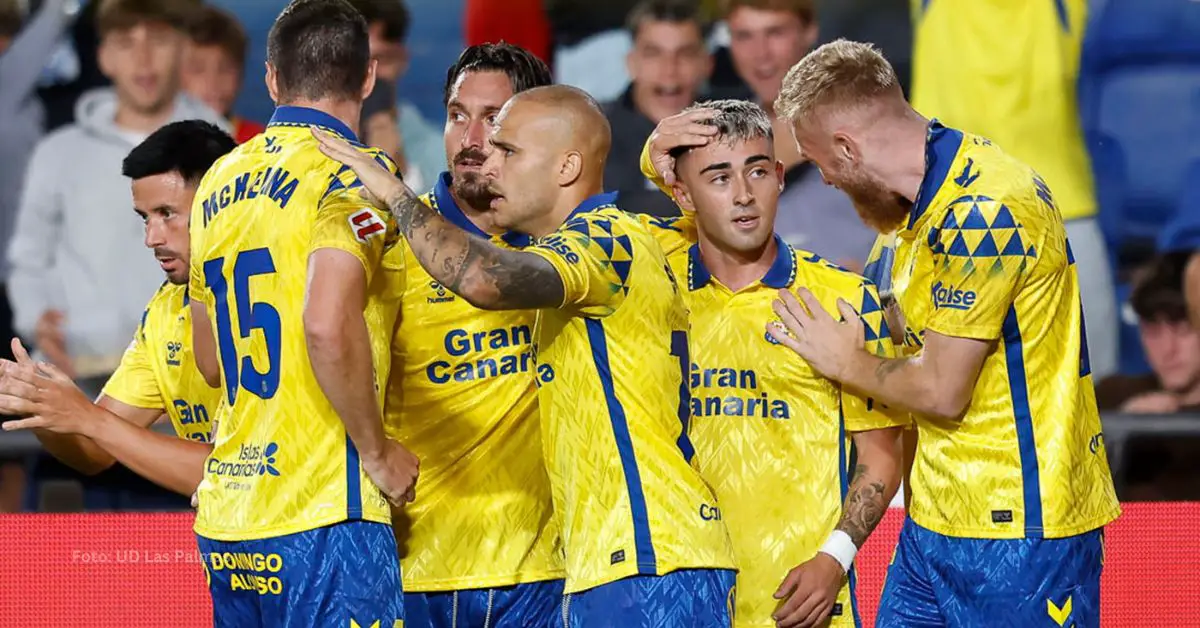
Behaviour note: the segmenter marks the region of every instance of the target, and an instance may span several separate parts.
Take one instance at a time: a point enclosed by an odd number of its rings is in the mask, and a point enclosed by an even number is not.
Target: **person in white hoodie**
[[[114,86],[87,92],[77,103],[76,122],[48,135],[36,146],[27,169],[14,235],[7,255],[12,268],[9,287],[17,333],[34,341],[42,356],[78,380],[84,390],[95,393],[115,368],[147,300],[161,282],[160,272],[141,263],[142,226],[129,215],[130,190],[121,173],[122,158],[151,133],[172,120],[201,119],[229,127],[216,112],[182,94],[179,88],[180,59],[186,40],[185,29],[196,5],[192,0],[102,0],[97,12],[100,67]]]

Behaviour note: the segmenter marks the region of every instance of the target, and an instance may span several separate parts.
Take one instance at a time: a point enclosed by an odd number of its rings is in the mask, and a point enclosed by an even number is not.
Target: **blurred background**
[[[524,46],[551,64],[557,80],[584,88],[605,104],[615,135],[606,181],[627,210],[670,216],[676,208],[638,173],[637,154],[656,123],[698,99],[729,96],[771,105],[787,70],[815,45],[840,37],[875,42],[894,64],[914,104],[923,114],[990,138],[1040,171],[1055,192],[1079,263],[1091,357],[1104,422],[1104,437],[1123,502],[1200,500],[1200,286],[1195,253],[1200,243],[1200,117],[1200,3],[1195,0],[507,0],[352,0],[369,20],[373,51],[385,79],[364,110],[363,139],[394,153],[411,183],[427,188],[445,167],[443,88],[447,69],[467,44],[504,40]],[[75,129],[95,129],[142,94],[176,100],[175,114],[221,120],[242,142],[262,129],[273,109],[262,79],[267,31],[285,0],[218,0],[198,9],[192,22],[138,40],[127,23],[97,27],[95,0],[0,0],[0,249],[7,251],[0,266],[0,336],[19,335],[45,358],[72,367],[82,387],[94,393],[111,372],[161,274],[123,295],[107,295],[107,286],[129,285],[128,268],[153,267],[141,241],[141,227],[121,192],[78,199],[67,183],[78,177],[94,177],[123,190],[118,166],[104,148],[133,147],[139,136],[118,130],[105,140],[63,140]],[[28,433],[0,433],[0,512],[148,510],[186,509],[187,503],[117,468],[85,477],[50,459]],[[874,235],[857,221],[848,200],[802,160],[782,126],[776,151],[788,171],[777,230],[788,242],[861,271]],[[54,292],[71,283],[54,279],[62,258],[47,253],[81,237],[107,246],[77,261],[90,272],[78,289],[105,295],[84,311],[63,311],[72,300]],[[111,221],[81,225],[63,217],[72,204],[115,216]],[[165,0],[118,0],[134,15],[153,14]],[[103,46],[125,47],[131,63],[99,63]],[[68,152],[51,159],[38,151],[57,135]]]

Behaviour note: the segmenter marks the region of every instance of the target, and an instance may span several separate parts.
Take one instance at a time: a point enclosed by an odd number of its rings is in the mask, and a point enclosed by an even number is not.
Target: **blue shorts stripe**
[[[595,365],[603,390],[626,482],[634,529],[634,538],[639,574],[652,575],[657,572],[655,552],[652,541],[645,498],[642,489],[640,475],[624,408],[616,396],[607,349],[606,337],[602,322],[595,319],[584,319]]]
[[[1028,396],[1026,373],[1023,357],[1023,343],[1015,306],[1010,306],[1003,325],[1003,338],[1010,391],[1014,412],[1015,426],[1022,471],[1026,538],[1041,538],[1043,533],[1043,519],[1037,451]]]
[[[360,475],[360,462],[359,455],[355,446],[347,433],[346,440],[346,462],[347,484],[347,519],[361,519],[363,514]]]

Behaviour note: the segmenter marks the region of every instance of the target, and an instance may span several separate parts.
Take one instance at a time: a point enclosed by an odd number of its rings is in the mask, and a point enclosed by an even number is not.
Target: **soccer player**
[[[386,407],[387,432],[422,460],[420,492],[412,503],[393,514],[400,546],[407,624],[421,626],[420,609],[427,606],[433,628],[460,626],[547,626],[562,606],[563,580],[561,551],[542,450],[531,344],[536,315],[534,310],[485,311],[450,292],[425,271],[411,250],[406,250],[401,311],[392,344],[393,363]],[[444,134],[448,170],[421,199],[454,225],[503,247],[528,245],[528,238],[494,227],[482,168],[490,152],[486,137],[501,107],[514,93],[552,83],[548,66],[522,48],[503,43],[476,45],[465,50],[447,73],[444,101],[448,110]]]
[[[187,292],[189,253],[188,221],[195,191],[206,170],[218,159],[234,148],[235,142],[218,127],[203,121],[182,121],[160,128],[130,152],[123,162],[123,174],[131,179],[134,208],[145,224],[145,245],[153,251],[168,279],[148,303],[139,326],[118,367],[94,403],[54,366],[42,365],[40,374],[17,339],[12,346],[20,364],[5,361],[0,386],[0,412],[33,415],[28,419],[6,423],[5,430],[35,428],[35,433],[50,454],[83,473],[96,474],[119,462],[139,474],[179,493],[190,496],[200,482],[204,461],[210,452],[210,434],[220,400],[219,389],[209,386],[193,361],[191,318]],[[169,417],[180,440],[147,429],[165,414]]]
[[[1006,624],[1099,626],[1102,529],[1120,514],[1106,457],[1089,365],[1075,261],[1050,190],[1036,173],[985,139],[923,118],[906,103],[891,65],[870,45],[840,40],[818,48],[790,71],[776,104],[777,114],[791,120],[799,148],[819,166],[825,178],[850,194],[863,221],[883,232],[898,231],[891,285],[913,354],[895,360],[862,351],[863,323],[848,304],[839,304],[845,324],[817,307],[814,295],[801,289],[800,302],[786,292],[777,308],[791,335],[772,325],[771,333],[826,376],[884,402],[913,410],[917,424],[917,451],[911,474],[911,504],[881,601],[877,626],[994,625],[1000,616]]]
[[[390,362],[391,329],[397,312],[397,270],[403,263],[390,219],[365,203],[349,170],[322,156],[308,128],[314,124],[353,142],[362,100],[375,83],[365,22],[344,0],[297,0],[282,11],[268,35],[267,84],[277,107],[266,131],[217,162],[202,181],[192,208],[190,285],[199,366],[209,379],[222,381],[227,405],[200,488],[195,529],[208,572],[216,626],[276,625],[280,626],[389,625],[403,621],[401,582],[389,506],[412,498],[418,460],[384,432],[381,408]],[[390,172],[396,166],[378,151],[355,148]]]
[[[539,309],[534,349],[544,451],[549,472],[556,518],[560,521],[567,565],[562,623],[569,626],[729,626],[733,602],[734,568],[728,536],[711,492],[691,463],[693,448],[688,438],[687,313],[661,249],[638,220],[614,207],[614,195],[601,193],[604,163],[611,139],[608,124],[593,98],[572,87],[549,86],[518,93],[502,109],[490,140],[493,150],[484,165],[495,226],[533,235],[537,243],[523,250],[506,249],[463,230],[425,205],[404,185],[344,141],[317,130],[324,152],[352,167],[376,200],[385,198],[418,260],[442,286],[481,309]]]
[[[772,124],[765,111],[747,101],[721,100],[691,106],[679,115],[713,127],[718,134],[694,137],[692,143],[658,145],[675,156],[673,195],[695,226],[695,238],[680,229],[676,238],[697,240],[687,249],[667,245],[677,251],[670,260],[691,314],[692,437],[703,476],[712,484],[739,563],[736,626],[859,626],[852,559],[880,520],[899,484],[902,466],[897,436],[909,418],[828,381],[763,332],[763,323],[776,318],[771,306],[778,291],[813,285],[823,310],[836,313],[838,299],[854,303],[865,319],[865,348],[875,355],[892,356],[892,343],[875,288],[861,277],[834,266],[813,254],[792,249],[773,230],[782,183],[782,164],[775,159]],[[771,455],[747,455],[747,450],[761,451],[768,444]],[[673,231],[668,222],[659,232],[668,239]],[[665,185],[653,169],[646,176]]]

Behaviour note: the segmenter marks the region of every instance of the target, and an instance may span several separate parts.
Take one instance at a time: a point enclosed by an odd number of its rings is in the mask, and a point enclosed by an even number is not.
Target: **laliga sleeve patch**
[[[371,238],[386,233],[386,226],[382,219],[372,209],[364,209],[352,214],[349,218],[349,222],[357,240],[365,244]]]

